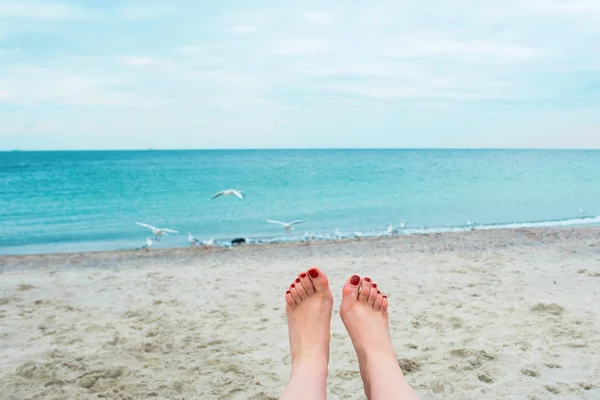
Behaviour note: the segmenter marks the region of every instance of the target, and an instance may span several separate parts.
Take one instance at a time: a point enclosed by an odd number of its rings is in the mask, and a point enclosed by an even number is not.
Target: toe
[[[292,283],[289,289],[290,292],[292,296],[296,303],[296,304],[300,304],[302,300],[296,289],[295,284],[296,283]]]
[[[374,304],[377,298],[377,285],[374,283],[372,283],[371,288],[368,295],[367,304],[371,305],[375,305]]]
[[[312,295],[315,293],[314,288],[311,281],[306,272],[304,272],[299,275],[300,282],[301,284],[308,296]]]
[[[381,308],[381,307],[383,300],[383,296],[379,290],[377,292],[377,296],[374,304],[373,307],[375,311],[379,311]]]
[[[285,299],[286,303],[290,308],[294,309],[296,305],[296,303],[289,290],[286,292]]]
[[[343,301],[347,301],[356,302],[358,299],[359,294],[360,276],[354,275],[348,279],[343,287],[343,292],[342,290],[343,297]]]
[[[307,271],[307,272],[312,283],[316,293],[323,292],[327,291],[329,287],[328,280],[324,272],[318,268],[314,267]]]
[[[297,278],[294,283],[295,284],[295,288],[297,292],[301,299],[303,299],[307,297],[307,293],[302,284],[300,278]]]
[[[361,282],[361,290],[359,296],[359,301],[365,303],[366,303],[368,298],[371,287],[371,279],[367,277],[365,277]]]
[[[386,311],[388,308],[388,300],[387,295],[382,295],[383,298],[380,311]]]

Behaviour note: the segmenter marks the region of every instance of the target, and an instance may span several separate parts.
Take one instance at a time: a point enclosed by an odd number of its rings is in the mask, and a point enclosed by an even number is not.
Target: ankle
[[[306,368],[315,370],[317,372],[327,372],[328,368],[328,356],[310,353],[302,353],[292,356],[292,375],[295,371]]]

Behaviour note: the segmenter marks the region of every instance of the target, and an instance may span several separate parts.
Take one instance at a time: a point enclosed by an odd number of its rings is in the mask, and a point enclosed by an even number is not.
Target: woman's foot
[[[333,299],[326,275],[319,268],[312,268],[300,274],[290,286],[285,294],[286,310],[288,321],[292,368],[290,380],[281,398],[286,399],[326,399],[325,387],[329,357],[330,333],[330,326],[332,311]]]
[[[391,342],[388,313],[388,301],[387,296],[381,293],[377,285],[367,277],[362,279],[357,275],[353,275],[346,283],[343,288],[343,296],[340,314],[343,322],[350,336],[358,357],[361,376],[364,384],[365,393],[368,399],[417,399],[418,397],[405,380],[398,364],[397,357]]]

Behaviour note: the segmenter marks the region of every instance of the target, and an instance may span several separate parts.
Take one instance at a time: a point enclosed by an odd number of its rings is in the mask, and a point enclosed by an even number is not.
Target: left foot
[[[333,300],[327,277],[320,269],[314,267],[300,274],[290,286],[285,296],[288,322],[292,364],[292,376],[295,369],[304,364],[308,364],[317,369],[327,369],[330,347],[330,325],[332,312]]]

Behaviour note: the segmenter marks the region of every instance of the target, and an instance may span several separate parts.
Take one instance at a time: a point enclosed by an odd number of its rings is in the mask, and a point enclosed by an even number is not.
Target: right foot
[[[285,296],[288,322],[292,364],[292,375],[299,365],[307,363],[319,369],[323,367],[326,371],[329,358],[330,329],[333,301],[332,295],[326,275],[319,268],[312,268],[298,275],[298,276],[288,289]]]
[[[368,399],[378,399],[417,398],[404,378],[391,342],[388,313],[388,297],[380,292],[376,284],[366,277],[362,279],[357,275],[353,275],[346,283],[343,288],[343,296],[340,314],[343,322],[349,334],[358,357],[360,371],[364,386],[365,393]]]

